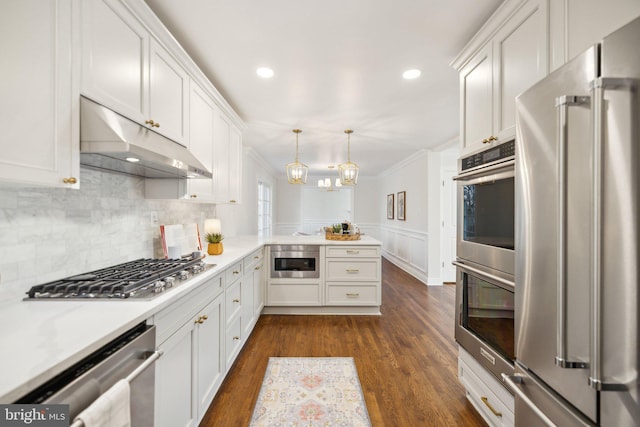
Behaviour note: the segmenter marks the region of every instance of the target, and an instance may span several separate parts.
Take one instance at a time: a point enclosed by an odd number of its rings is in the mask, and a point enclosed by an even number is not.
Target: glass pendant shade
[[[296,152],[295,161],[286,165],[286,168],[288,183],[293,184],[305,184],[307,180],[308,170],[308,166],[298,161],[298,136],[302,131],[299,129],[294,129],[293,132],[296,133]]]
[[[358,177],[359,170],[358,165],[350,161],[350,136],[353,131],[348,129],[344,131],[348,136],[348,162],[338,165],[338,171],[341,185],[356,185]]]

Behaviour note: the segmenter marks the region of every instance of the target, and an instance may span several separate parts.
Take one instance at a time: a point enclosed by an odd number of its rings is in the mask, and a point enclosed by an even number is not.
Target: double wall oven
[[[457,269],[456,313],[455,337],[459,344],[500,380],[502,373],[513,375],[515,358],[514,333],[514,277],[515,269],[514,236],[514,184],[515,144],[513,140],[459,159],[459,174],[454,178],[457,182],[457,257],[454,263]]]

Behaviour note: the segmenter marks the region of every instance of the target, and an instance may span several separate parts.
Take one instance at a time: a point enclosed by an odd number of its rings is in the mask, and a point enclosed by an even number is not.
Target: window
[[[271,187],[269,184],[259,181],[258,184],[258,236],[267,236],[271,235],[272,229],[272,210]]]

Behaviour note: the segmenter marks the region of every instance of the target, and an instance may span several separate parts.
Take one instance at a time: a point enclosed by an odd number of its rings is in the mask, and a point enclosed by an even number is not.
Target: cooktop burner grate
[[[173,286],[176,281],[180,282],[213,266],[207,265],[199,258],[189,257],[180,259],[140,259],[109,267],[34,286],[27,293],[27,299],[106,299],[149,298]]]

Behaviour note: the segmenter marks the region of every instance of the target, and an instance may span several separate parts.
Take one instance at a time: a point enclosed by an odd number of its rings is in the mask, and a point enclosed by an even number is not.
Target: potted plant
[[[209,255],[218,255],[223,252],[223,248],[222,241],[225,237],[220,233],[206,233],[205,237],[208,243],[207,251]]]
[[[332,227],[332,232],[335,234],[342,234],[342,231],[343,229],[341,224],[333,224]]]

